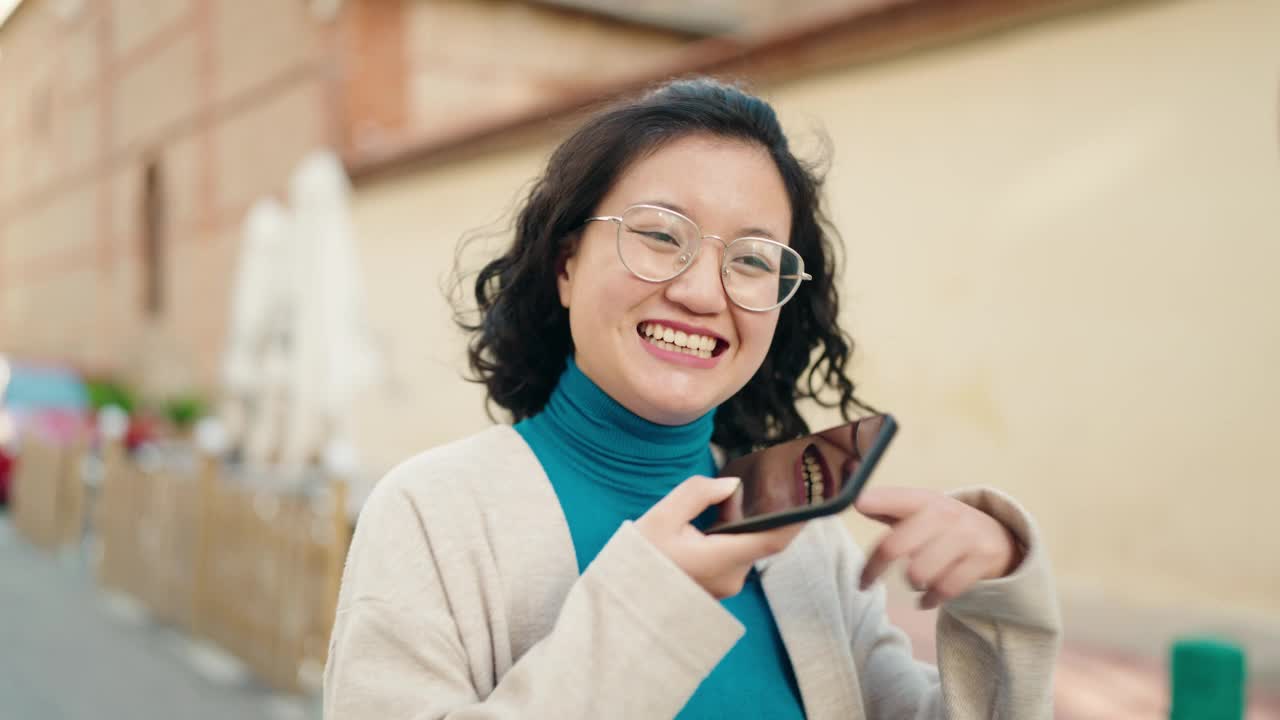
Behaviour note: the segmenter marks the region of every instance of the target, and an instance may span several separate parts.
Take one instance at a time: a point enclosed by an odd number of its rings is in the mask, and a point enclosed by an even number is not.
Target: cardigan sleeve
[[[956,498],[991,515],[1011,530],[1026,550],[1022,563],[1007,577],[979,582],[965,594],[943,604],[937,622],[937,667],[914,660],[908,638],[888,621],[885,610],[885,592],[882,582],[865,593],[855,586],[864,558],[846,531],[842,533],[844,591],[855,597],[852,644],[868,719],[1015,718],[1019,720],[1049,720],[1052,716],[1052,674],[1060,644],[1061,624],[1055,591],[1043,545],[1029,515],[1012,499],[994,490],[978,489],[953,493]]]
[[[647,541],[630,522],[623,525],[569,591],[549,634],[540,639],[491,686],[492,660],[478,659],[467,648],[499,646],[508,628],[493,626],[492,595],[484,592],[479,579],[443,574],[438,553],[452,551],[431,541],[411,498],[392,484],[376,489],[361,514],[345,569],[324,679],[324,717],[328,720],[399,720],[604,717],[619,718],[671,717],[678,713],[703,679],[745,632],[742,626],[729,612]]]

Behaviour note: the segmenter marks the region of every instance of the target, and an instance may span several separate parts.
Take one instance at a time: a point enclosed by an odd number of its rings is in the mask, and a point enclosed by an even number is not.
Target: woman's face
[[[617,224],[593,221],[584,228],[580,242],[558,279],[559,296],[569,314],[578,367],[613,398],[638,415],[658,424],[677,425],[693,421],[729,398],[745,385],[762,363],[773,337],[779,311],[751,312],[734,305],[726,295],[720,277],[723,244],[708,237],[692,265],[678,277],[660,284],[637,279],[619,260],[616,243]],[[760,146],[704,135],[692,135],[677,139],[633,163],[602,199],[595,214],[618,217],[630,206],[640,204],[667,206],[696,222],[704,234],[720,236],[726,243],[743,236],[768,237],[788,245],[792,213],[783,180],[769,155]],[[713,338],[717,343],[710,358],[666,350],[647,335],[660,328]]]

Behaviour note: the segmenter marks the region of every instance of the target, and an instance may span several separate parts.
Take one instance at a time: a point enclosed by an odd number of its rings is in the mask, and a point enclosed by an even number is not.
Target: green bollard
[[[1244,652],[1239,646],[1228,641],[1207,637],[1190,637],[1177,640],[1171,648],[1171,697],[1170,720],[1243,720],[1245,707],[1245,680],[1246,668]]]

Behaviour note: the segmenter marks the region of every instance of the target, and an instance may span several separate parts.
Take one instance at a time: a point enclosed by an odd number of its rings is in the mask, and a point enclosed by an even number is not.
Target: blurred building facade
[[[600,99],[692,71],[748,79],[775,104],[803,154],[818,155],[824,130],[835,149],[827,188],[830,211],[846,242],[845,321],[860,346],[855,375],[869,400],[898,414],[905,428],[878,481],[946,488],[982,483],[1005,488],[1039,517],[1066,592],[1110,602],[1247,617],[1268,628],[1280,611],[1280,541],[1270,529],[1280,446],[1269,438],[1280,396],[1280,335],[1270,274],[1280,260],[1277,104],[1280,8],[1273,0],[823,2],[798,15],[790,3],[762,0],[712,3],[474,0],[64,2],[27,0],[0,30],[0,347],[9,352],[62,359],[163,384],[213,385],[225,330],[227,299],[243,213],[252,199],[279,191],[294,163],[316,145],[337,147],[356,181],[355,213],[372,317],[390,364],[391,385],[360,400],[357,437],[374,476],[408,454],[487,425],[480,389],[463,381],[464,349],[445,296],[460,236],[491,228],[475,248],[496,250],[519,194],[578,115]],[[866,541],[875,530],[852,520],[853,532]]]
[[[21,4],[0,31],[0,168],[0,333],[7,351],[36,358],[70,361],[91,371],[126,374],[156,394],[185,389],[211,380],[225,328],[226,295],[244,209],[258,196],[276,191],[304,152],[328,144],[334,134],[322,27],[300,2],[260,3],[177,0],[160,2],[32,1]]]

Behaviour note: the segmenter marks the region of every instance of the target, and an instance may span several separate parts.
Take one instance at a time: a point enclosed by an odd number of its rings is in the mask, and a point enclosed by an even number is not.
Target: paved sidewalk
[[[0,720],[229,720],[307,720],[318,716],[316,704],[303,698],[276,694],[254,683],[240,665],[222,653],[200,646],[180,632],[149,623],[141,609],[124,598],[101,594],[74,551],[56,558],[36,550],[16,535],[4,510],[0,508]]]

